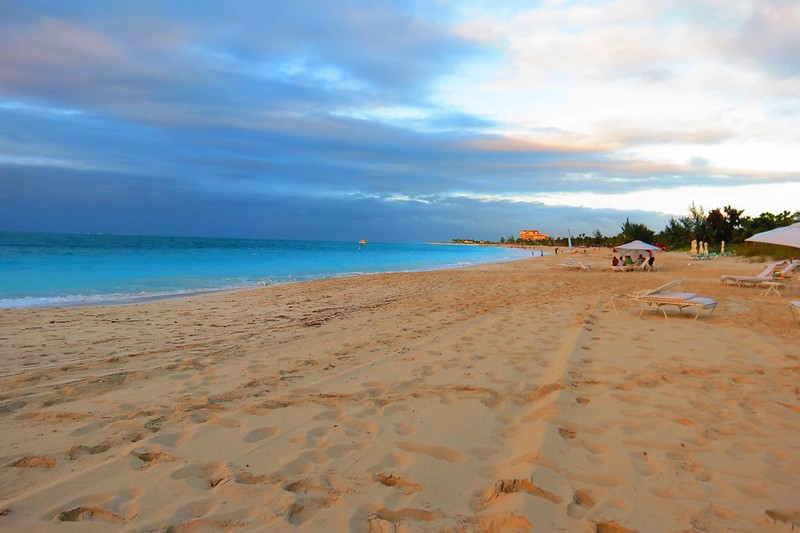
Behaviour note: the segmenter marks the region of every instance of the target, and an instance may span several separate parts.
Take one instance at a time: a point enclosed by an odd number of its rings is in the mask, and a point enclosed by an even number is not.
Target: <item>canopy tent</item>
[[[786,246],[800,248],[800,223],[796,223],[791,225],[778,228],[764,232],[758,233],[746,239],[746,241],[773,244]]]
[[[615,247],[615,250],[623,250],[629,252],[640,252],[647,251],[656,252],[661,250],[659,247],[646,243],[640,240],[637,240]]]

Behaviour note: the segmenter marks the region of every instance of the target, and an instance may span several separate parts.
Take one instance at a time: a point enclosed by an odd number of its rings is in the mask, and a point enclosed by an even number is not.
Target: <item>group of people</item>
[[[630,255],[620,256],[618,259],[615,255],[612,260],[612,266],[615,267],[623,266],[640,267],[646,262],[648,263],[648,268],[652,269],[655,258],[652,252],[648,251],[649,257],[646,259],[641,253],[635,262]]]

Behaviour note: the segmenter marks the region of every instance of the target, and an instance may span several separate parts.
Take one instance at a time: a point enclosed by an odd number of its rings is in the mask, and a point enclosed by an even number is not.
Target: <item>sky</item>
[[[497,240],[531,228],[553,236],[617,234],[626,219],[660,231],[672,217],[688,216],[690,204],[708,211],[730,205],[749,216],[800,210],[800,7],[797,0],[423,0],[164,1],[6,0],[0,4],[0,230],[82,232],[337,240],[418,241],[470,238]]]

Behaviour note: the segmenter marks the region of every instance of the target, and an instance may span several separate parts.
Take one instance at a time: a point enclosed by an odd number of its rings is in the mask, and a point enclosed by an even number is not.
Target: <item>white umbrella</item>
[[[746,241],[753,242],[758,242],[800,248],[800,223],[796,223],[791,225],[778,228],[756,234],[746,239]]]
[[[656,252],[661,250],[659,247],[646,243],[640,240],[636,240],[616,247],[616,250],[625,250],[629,252],[636,252],[649,251]]]

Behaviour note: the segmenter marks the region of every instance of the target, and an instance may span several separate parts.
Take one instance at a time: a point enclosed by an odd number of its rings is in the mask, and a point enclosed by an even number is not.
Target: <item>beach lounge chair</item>
[[[771,294],[775,294],[779,297],[781,296],[778,288],[789,289],[793,284],[792,272],[800,265],[800,262],[791,262],[777,268],[781,271],[779,275],[775,277],[774,273],[764,279],[760,280],[752,286],[763,289],[761,294],[764,296]]]
[[[637,291],[630,293],[615,295],[611,297],[611,302],[612,308],[617,316],[619,316],[616,306],[616,302],[620,301],[633,302],[637,301],[642,296],[658,294],[664,292],[674,286],[684,282],[684,280],[676,280],[653,289],[649,289]]]
[[[636,271],[640,271],[644,272],[649,271],[653,269],[646,259],[645,261],[641,262],[643,263],[633,265],[633,270]]]
[[[800,323],[800,301],[791,301],[789,304],[790,309],[797,322]]]
[[[785,259],[768,264],[761,273],[755,276],[744,276],[724,275],[720,276],[720,279],[723,284],[728,284],[740,286],[750,286],[754,287],[763,281],[768,281],[773,277],[773,273],[776,268],[780,268],[788,262]]]
[[[668,289],[686,280],[677,280],[654,289],[627,295],[616,296],[611,299],[614,310],[618,316],[615,304],[615,300],[625,299],[633,303],[639,303],[642,308],[639,315],[641,317],[645,310],[650,309],[662,312],[667,319],[666,307],[676,307],[682,315],[684,310],[691,307],[698,308],[694,318],[697,319],[703,310],[709,310],[709,316],[715,310],[717,303],[713,298],[699,297],[694,293],[684,292],[667,292]]]
[[[639,264],[622,265],[614,266],[610,267],[612,272],[618,272],[645,271],[654,270],[647,261],[645,261]]]
[[[627,272],[632,271],[635,269],[635,265],[631,264],[627,265],[621,263],[617,266],[611,266],[610,268],[612,272]]]
[[[592,266],[591,264],[584,263],[580,261],[576,261],[572,258],[568,258],[564,262],[557,264],[561,267],[585,270],[589,270]]]

